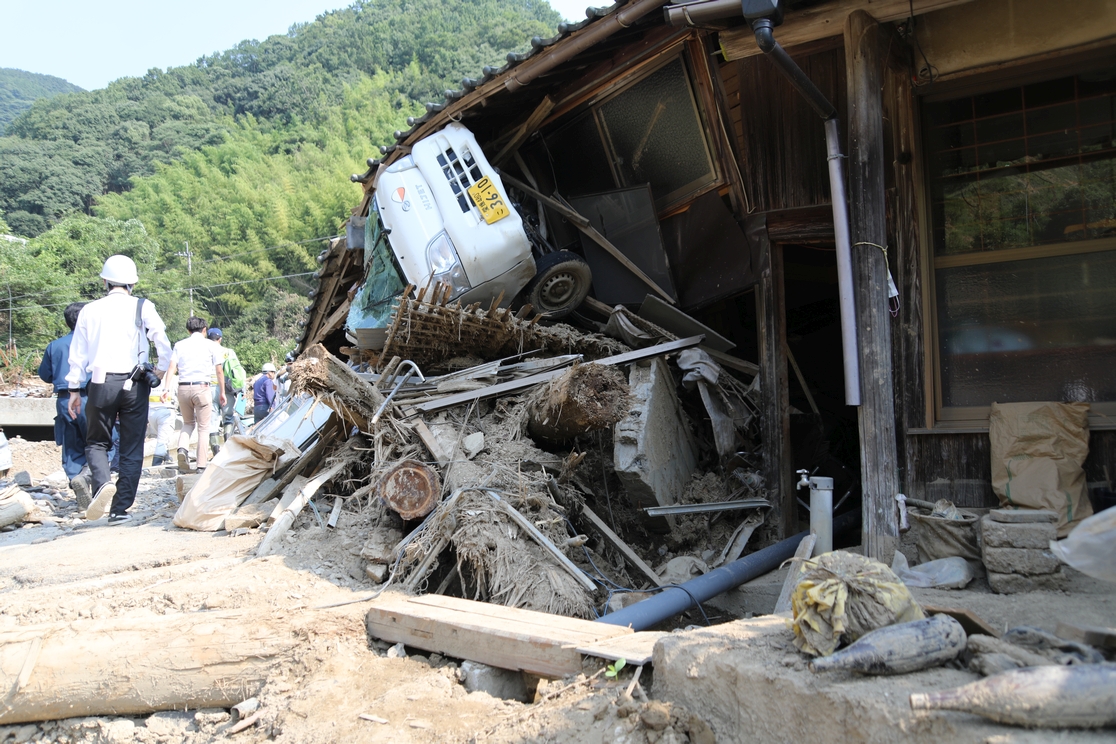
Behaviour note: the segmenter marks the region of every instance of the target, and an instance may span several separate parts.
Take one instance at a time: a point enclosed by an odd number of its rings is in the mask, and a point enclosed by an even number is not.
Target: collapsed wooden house
[[[634,0],[587,12],[587,21],[562,25],[553,39],[531,39],[531,48],[431,104],[355,179],[366,191],[344,237],[326,251],[297,354],[319,342],[335,353],[368,345],[365,336],[346,325],[350,303],[366,272],[360,242],[377,171],[405,157],[413,144],[453,121],[468,127],[501,172],[545,195],[559,194],[581,213],[604,214],[603,194],[626,205],[619,210],[639,239],[610,238],[688,314],[734,343],[733,356],[759,361],[765,484],[782,536],[796,531],[795,469],[836,477],[839,492],[862,493],[865,543],[871,555],[887,558],[898,536],[896,493],[929,500],[947,497],[962,506],[993,506],[987,430],[990,403],[1037,399],[1091,402],[1089,480],[1100,482],[1116,471],[1116,154],[1116,7],[1102,0],[1062,4],[1026,0],[791,0],[772,33],[835,111],[841,153],[827,152],[824,119],[762,51],[736,0],[673,5],[659,0]],[[540,200],[538,209],[552,243],[593,258],[595,300],[581,310],[641,302],[649,288],[596,246],[556,205]],[[842,343],[838,259],[844,234],[830,198],[830,164],[847,161],[850,265],[855,346]]]

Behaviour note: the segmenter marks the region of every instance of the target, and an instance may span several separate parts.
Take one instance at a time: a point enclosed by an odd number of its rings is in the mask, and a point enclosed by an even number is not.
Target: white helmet
[[[262,371],[266,373],[267,372],[276,372],[277,370],[274,364],[267,362],[262,367]]]
[[[104,281],[117,285],[135,285],[138,281],[138,274],[136,266],[133,260],[126,256],[117,254],[109,257],[104,263],[100,276]]]

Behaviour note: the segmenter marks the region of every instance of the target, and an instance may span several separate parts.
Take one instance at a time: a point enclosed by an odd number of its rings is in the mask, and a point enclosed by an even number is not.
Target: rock
[[[69,479],[62,468],[48,475],[43,478],[41,485],[46,486],[55,491],[63,491],[69,488]]]
[[[481,432],[475,432],[463,438],[461,446],[467,458],[472,459],[484,448],[485,444],[484,434]]]
[[[369,563],[365,565],[365,573],[369,579],[376,583],[382,583],[385,579],[387,575],[389,567],[385,564],[375,563]]]
[[[986,515],[981,521],[981,537],[983,546],[997,548],[1047,549],[1050,541],[1057,539],[1057,526],[1052,522],[1009,523],[996,521]]]
[[[1011,573],[997,573],[990,570],[987,574],[988,583],[993,592],[1004,594],[1027,592],[1041,590],[1061,590],[1066,577],[1064,571],[1060,568],[1054,572],[1046,574],[1029,576]]]
[[[1053,523],[1057,521],[1058,516],[1054,511],[1031,509],[1004,509],[994,509],[989,512],[992,521],[1003,523],[1043,523],[1048,522]]]
[[[273,500],[265,504],[255,504],[242,506],[225,518],[224,529],[231,532],[236,529],[258,527],[268,519],[275,505],[275,501]]]
[[[1012,548],[995,548],[985,547],[982,553],[982,559],[988,571],[1004,574],[1012,573],[1030,576],[1050,574],[1058,570],[1061,565],[1060,561],[1048,550],[1043,550]]]
[[[637,603],[652,596],[651,592],[616,592],[608,601],[608,612],[615,612]]]
[[[716,737],[709,725],[702,719],[695,715],[691,715],[688,724],[688,733],[691,744],[716,744]]]
[[[386,658],[404,658],[407,656],[404,644],[400,642],[388,648],[385,654]]]
[[[163,738],[169,741],[184,738],[186,730],[192,722],[193,714],[182,711],[163,711],[152,714],[144,721],[147,729],[158,737]]]
[[[135,723],[130,719],[119,719],[109,722],[102,730],[102,740],[107,744],[131,744],[135,739]]]
[[[522,673],[505,670],[472,661],[464,661],[460,668],[466,690],[470,692],[484,692],[494,697],[509,700],[517,700],[523,702],[530,702],[530,697]]]
[[[640,718],[644,725],[648,728],[655,731],[661,731],[669,725],[671,712],[669,705],[659,701],[651,701],[643,706],[643,708],[640,712]]]
[[[31,739],[39,730],[37,725],[33,724],[27,724],[15,729],[13,742],[16,744],[23,744],[31,740]]]
[[[17,485],[24,487],[31,487],[33,483],[30,473],[27,471],[20,471],[11,476],[12,481]]]
[[[665,584],[682,584],[709,571],[708,565],[694,556],[678,556],[670,560],[663,566],[655,570]]]
[[[397,529],[379,529],[372,531],[367,541],[361,550],[361,556],[372,563],[391,564],[394,559],[393,555],[395,547],[403,537],[402,532]]]

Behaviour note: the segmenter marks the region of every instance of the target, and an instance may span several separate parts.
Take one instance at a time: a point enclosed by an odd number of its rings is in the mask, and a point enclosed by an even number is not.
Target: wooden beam
[[[783,351],[786,347],[786,329],[782,248],[768,241],[762,215],[749,221],[748,232],[750,239],[761,241],[760,281],[757,287],[756,298],[761,384],[761,434],[766,493],[773,506],[772,513],[776,535],[780,539],[794,533],[797,520],[797,510],[790,451],[789,388],[787,361]]]
[[[774,609],[774,614],[792,616],[792,595],[804,571],[804,561],[811,557],[817,540],[817,535],[812,532],[801,540],[790,565],[789,570]]]
[[[627,562],[634,567],[656,586],[664,586],[663,581],[646,562],[641,559],[594,511],[587,506],[583,506],[581,513],[606,540],[621,553]]]
[[[458,393],[415,404],[412,409],[422,412],[429,412],[446,408],[480,399],[504,394],[545,382],[564,373],[567,369],[563,367],[534,375],[493,385],[476,390]],[[651,358],[698,345],[705,336],[691,337],[596,360],[592,363],[604,365],[617,365]]]
[[[788,13],[784,23],[775,29],[775,37],[783,47],[787,47],[843,34],[846,16],[855,11],[864,12],[879,22],[890,22],[902,20],[910,16],[912,4],[915,16],[966,3],[972,0],[836,0]],[[720,43],[725,59],[731,61],[761,54],[751,28],[746,25],[720,32]]]
[[[882,108],[883,58],[877,21],[861,9],[849,15],[844,29],[848,87],[850,236],[853,248],[853,272],[862,401],[858,411],[862,490],[863,540],[865,555],[889,565],[899,542],[897,511],[894,496],[899,492],[892,364],[891,317],[888,308],[888,273],[884,145]]]
[[[592,226],[589,220],[562,202],[547,196],[501,171],[501,179],[516,188],[530,195],[552,208],[595,242],[667,302],[673,305],[677,304],[675,300],[626,256]]]
[[[509,141],[505,144],[494,158],[489,162],[498,168],[510,155],[514,154],[533,133],[538,130],[542,123],[554,108],[555,102],[549,95],[545,97],[525,121],[517,128]]]
[[[545,613],[437,595],[410,597],[389,591],[374,600],[367,614],[366,624],[369,635],[395,644],[399,642],[425,650],[512,670],[521,670],[547,677],[558,677],[582,672],[582,657],[576,649],[602,640],[632,633],[631,629]]]

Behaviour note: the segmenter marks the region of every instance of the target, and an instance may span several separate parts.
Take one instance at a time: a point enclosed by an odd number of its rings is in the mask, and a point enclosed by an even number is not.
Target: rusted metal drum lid
[[[386,473],[377,487],[377,494],[385,503],[405,520],[419,519],[429,514],[438,503],[441,492],[440,479],[436,471],[417,461],[406,459]]]

